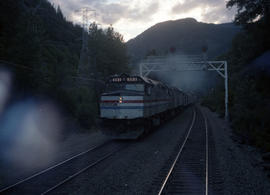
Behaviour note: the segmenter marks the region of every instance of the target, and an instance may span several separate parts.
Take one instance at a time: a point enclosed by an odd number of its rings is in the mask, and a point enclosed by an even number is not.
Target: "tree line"
[[[232,47],[229,52],[219,57],[219,59],[226,60],[228,61],[229,69],[229,98],[230,118],[232,126],[235,132],[243,138],[243,142],[253,144],[266,150],[270,151],[270,123],[269,119],[270,111],[270,71],[269,62],[266,58],[269,60],[270,38],[270,4],[268,0],[256,1],[248,0],[244,1],[238,0],[229,0],[226,7],[230,8],[235,6],[237,8],[237,12],[234,21],[238,25],[242,26],[243,30],[233,39]],[[218,111],[222,115],[224,115],[224,85],[221,81],[219,88],[213,92],[205,99],[204,103],[209,106],[212,110]],[[262,59],[259,61],[256,59]]]
[[[95,79],[104,80],[110,75],[129,71],[127,51],[122,36],[111,27],[104,29],[99,28],[94,22],[89,28],[88,39],[89,50],[88,54],[90,61],[87,66],[95,67],[94,76],[89,73],[89,77],[94,78],[94,81],[83,82],[77,79],[78,75],[78,68],[82,43],[82,28],[78,25],[74,24],[66,19],[61,11],[60,7],[55,8],[51,3],[46,0],[37,1],[33,0],[24,1],[18,0],[0,2],[0,60],[11,62],[7,68],[13,73],[14,83],[14,93],[18,96],[26,96],[30,94],[35,95],[48,97],[58,102],[68,115],[75,117],[82,125],[88,128],[94,124],[94,120],[98,112],[97,103],[98,93],[103,89],[94,90],[95,83]],[[103,88],[99,84],[98,87]]]

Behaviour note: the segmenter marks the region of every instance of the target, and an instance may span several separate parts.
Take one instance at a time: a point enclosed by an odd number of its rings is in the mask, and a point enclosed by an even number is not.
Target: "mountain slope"
[[[130,40],[126,43],[130,54],[134,59],[140,59],[144,57],[151,50],[155,49],[158,54],[166,54],[171,47],[176,48],[176,52],[181,52],[187,54],[196,54],[201,53],[202,47],[206,44],[208,47],[208,54],[209,58],[213,58],[222,54],[228,50],[231,45],[231,41],[235,34],[240,31],[240,28],[231,23],[221,24],[210,24],[198,22],[192,18],[183,19],[172,21],[168,21],[159,23],[151,27],[139,35],[135,38]]]

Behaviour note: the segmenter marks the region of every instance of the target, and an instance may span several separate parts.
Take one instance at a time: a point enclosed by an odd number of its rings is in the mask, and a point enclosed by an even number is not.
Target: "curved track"
[[[192,121],[183,142],[182,142],[175,158],[166,175],[158,192],[159,195],[164,194],[209,194],[208,182],[209,183],[209,173],[208,164],[209,166],[208,158],[209,154],[208,135],[208,127],[207,120],[199,110],[195,108]]]
[[[55,165],[28,177],[2,189],[0,189],[0,193],[3,194],[46,194],[56,189],[65,183],[73,179],[80,174],[100,163],[114,154],[125,147],[126,144],[109,141],[80,153],[70,158]]]

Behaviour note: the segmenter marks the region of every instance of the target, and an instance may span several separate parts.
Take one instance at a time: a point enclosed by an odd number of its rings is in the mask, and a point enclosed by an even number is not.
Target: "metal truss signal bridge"
[[[224,77],[225,93],[225,117],[227,120],[229,115],[228,108],[228,78],[227,65],[227,61],[208,61],[204,55],[172,55],[168,56],[150,56],[145,59],[139,64],[139,69],[141,77],[142,76],[146,76],[150,74],[152,72],[172,72],[195,71],[214,71],[218,73],[223,79]]]

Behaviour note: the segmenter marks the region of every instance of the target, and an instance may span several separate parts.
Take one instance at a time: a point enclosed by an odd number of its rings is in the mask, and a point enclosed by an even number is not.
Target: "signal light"
[[[119,102],[121,105],[122,101],[122,97],[119,97]]]

